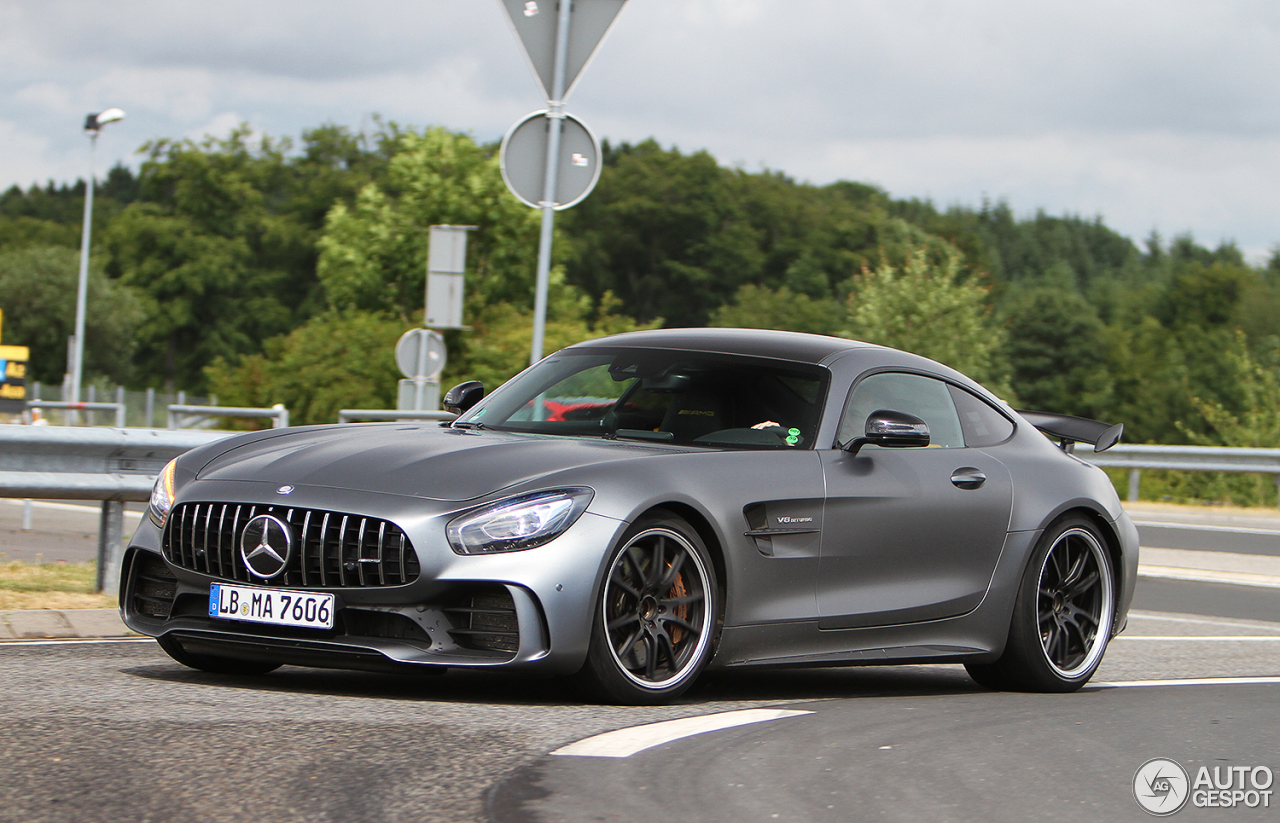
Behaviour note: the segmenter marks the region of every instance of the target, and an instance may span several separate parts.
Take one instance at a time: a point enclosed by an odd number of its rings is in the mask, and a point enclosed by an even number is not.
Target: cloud
[[[1243,0],[1209,5],[1189,0],[1085,0],[1059,5],[1002,0],[869,2],[865,0],[636,0],[630,3],[569,101],[569,110],[615,141],[653,137],[686,150],[708,149],[723,161],[753,169],[767,166],[816,183],[843,177],[880,184],[894,194],[976,205],[980,196],[1007,197],[1018,211],[1102,213],[1110,224],[1140,236],[1156,225],[1167,234],[1190,229],[1212,241],[1233,235],[1246,247],[1263,247],[1277,240],[1276,203],[1263,181],[1276,178],[1275,144],[1280,131],[1280,8],[1273,0]],[[345,0],[222,0],[134,0],[124,5],[45,0],[0,4],[0,105],[27,149],[0,159],[0,185],[28,179],[32,170],[76,176],[85,152],[79,129],[84,113],[117,104],[130,114],[99,147],[103,163],[138,160],[130,152],[147,139],[225,131],[237,117],[274,136],[292,136],[327,121],[358,127],[375,111],[404,124],[442,124],[489,141],[542,102],[498,5],[490,0],[370,0],[356,10]]]

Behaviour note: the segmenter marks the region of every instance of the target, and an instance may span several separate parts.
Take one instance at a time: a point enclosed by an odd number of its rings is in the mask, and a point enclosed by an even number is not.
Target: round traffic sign
[[[399,339],[395,351],[396,363],[406,378],[424,378],[430,380],[439,377],[445,367],[446,359],[446,351],[443,337],[438,332],[423,328],[416,328],[408,331]]]
[[[500,151],[500,165],[503,178],[510,191],[525,204],[535,208],[542,208],[546,171],[550,121],[547,110],[539,110],[528,115],[513,126],[503,138]],[[554,202],[557,210],[568,208],[578,203],[591,192],[599,178],[601,151],[596,137],[580,120],[567,113],[563,115]]]

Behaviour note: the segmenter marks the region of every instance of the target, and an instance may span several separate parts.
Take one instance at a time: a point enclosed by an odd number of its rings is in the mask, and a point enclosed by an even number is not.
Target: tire
[[[718,595],[714,567],[702,540],[686,522],[669,514],[642,517],[628,529],[611,554],[594,612],[591,639],[587,660],[579,677],[588,694],[605,702],[634,705],[649,705],[670,701],[691,687],[712,656],[719,626]]]
[[[1061,520],[1045,531],[1024,573],[1015,606],[1005,651],[995,663],[965,665],[971,677],[981,685],[991,689],[1065,693],[1079,689],[1093,676],[1105,652],[1114,622],[1116,595],[1115,578],[1106,543],[1096,526],[1085,518],[1076,516]]]
[[[281,664],[268,661],[250,660],[203,654],[193,654],[185,650],[178,640],[167,635],[156,638],[159,645],[172,659],[187,667],[215,674],[242,675],[262,675],[279,668]]]

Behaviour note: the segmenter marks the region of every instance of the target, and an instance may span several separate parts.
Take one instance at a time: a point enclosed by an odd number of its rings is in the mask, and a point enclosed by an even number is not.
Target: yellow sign
[[[21,412],[25,408],[26,392],[26,371],[29,358],[29,347],[21,346],[0,345],[0,412]]]

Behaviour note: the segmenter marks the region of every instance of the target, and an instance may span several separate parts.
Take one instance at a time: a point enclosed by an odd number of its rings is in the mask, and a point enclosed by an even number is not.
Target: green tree
[[[331,308],[390,312],[406,320],[419,315],[424,303],[429,227],[434,224],[476,225],[468,241],[467,300],[469,307],[496,301],[532,302],[538,231],[538,212],[520,204],[504,187],[496,155],[464,135],[433,127],[421,133],[394,127],[385,142],[390,156],[385,183],[367,183],[350,207],[339,201],[328,214],[320,248],[318,271]]]
[[[139,177],[139,200],[125,209],[107,229],[108,273],[149,294],[156,308],[139,331],[137,363],[150,381],[197,390],[203,387],[203,367],[219,356],[232,357],[259,351],[264,340],[291,330],[324,305],[316,275],[316,245],[324,214],[336,198],[350,195],[379,169],[378,155],[360,149],[360,140],[337,126],[308,131],[302,155],[291,155],[291,140],[255,139],[244,125],[224,139],[158,140],[143,147],[147,155]]]
[[[961,276],[959,253],[953,250],[939,265],[930,262],[928,248],[916,247],[901,267],[885,262],[873,269],[864,269],[855,280],[855,289],[848,301],[848,327],[843,335],[920,354],[952,367],[1007,396],[1008,365],[1004,355],[1004,330],[995,323],[987,303],[988,288]]]
[[[845,326],[846,312],[841,303],[828,296],[812,297],[804,293],[795,293],[785,286],[775,290],[767,287],[748,284],[739,288],[732,303],[721,306],[712,313],[709,325],[723,327],[758,328],[787,330],[821,334],[836,334]]]
[[[410,325],[388,314],[353,311],[331,312],[317,315],[288,334],[267,339],[262,352],[244,356],[233,365],[225,358],[217,358],[205,369],[208,385],[223,404],[264,407],[280,403],[289,408],[292,426],[335,422],[341,408],[395,408],[399,373],[394,356],[395,343]]]
[[[1023,288],[1004,303],[1004,311],[1011,384],[1021,403],[1027,408],[1097,418],[1104,416],[1113,406],[1113,382],[1104,358],[1103,325],[1092,305],[1074,290],[1043,288]]]
[[[74,330],[79,264],[79,253],[69,248],[33,246],[12,251],[0,251],[0,309],[4,310],[4,343],[28,346],[31,350],[29,381],[61,384],[67,366],[67,340]],[[129,379],[132,366],[131,356],[136,332],[142,322],[146,305],[143,297],[122,284],[106,278],[96,264],[90,267],[87,283],[85,334],[85,376],[106,376],[119,383]]]

